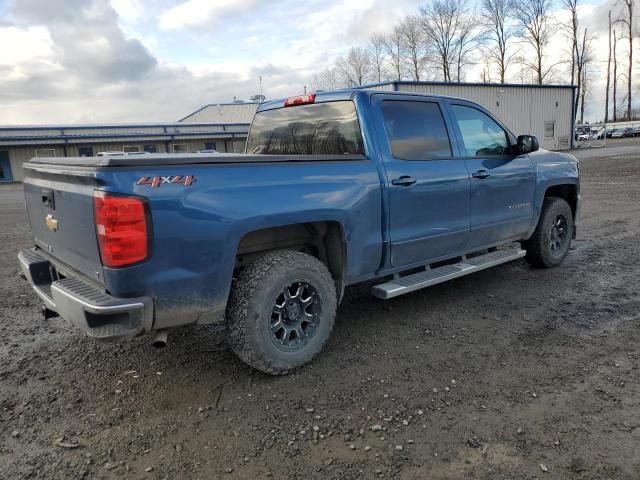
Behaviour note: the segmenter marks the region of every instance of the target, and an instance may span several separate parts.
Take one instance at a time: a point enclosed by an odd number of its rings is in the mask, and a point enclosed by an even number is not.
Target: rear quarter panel
[[[225,306],[231,284],[237,247],[243,236],[252,231],[264,228],[315,221],[336,221],[342,225],[346,243],[346,279],[349,284],[372,273],[379,267],[381,254],[381,197],[379,177],[374,160],[361,160],[314,162],[294,162],[214,165],[195,165],[109,169],[98,172],[109,190],[139,195],[149,199],[153,233],[151,258],[142,264],[122,269],[104,269],[105,284],[112,294],[120,296],[150,295],[155,298],[156,314],[154,329],[206,320],[205,315],[219,315]],[[164,184],[156,188],[146,185],[135,185],[141,176],[165,176],[169,175],[194,175],[197,181],[189,187],[179,184]]]

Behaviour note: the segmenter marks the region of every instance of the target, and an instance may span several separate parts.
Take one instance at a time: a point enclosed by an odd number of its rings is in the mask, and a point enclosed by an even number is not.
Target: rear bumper
[[[91,337],[107,340],[124,340],[151,330],[153,319],[153,300],[149,297],[127,298],[116,298],[77,277],[72,277],[54,280],[54,270],[50,262],[32,249],[24,249],[17,255],[23,273],[35,292],[49,309],[56,312],[74,326],[83,330]]]

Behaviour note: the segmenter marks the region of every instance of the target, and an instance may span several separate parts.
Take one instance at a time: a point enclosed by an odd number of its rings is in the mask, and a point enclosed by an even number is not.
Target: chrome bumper
[[[34,249],[24,249],[17,255],[23,273],[34,290],[48,309],[56,312],[72,325],[85,331],[91,337],[107,340],[123,340],[151,330],[153,322],[153,301],[150,297],[127,298],[117,298],[112,296],[95,286],[76,277],[71,277],[54,280],[52,264]]]

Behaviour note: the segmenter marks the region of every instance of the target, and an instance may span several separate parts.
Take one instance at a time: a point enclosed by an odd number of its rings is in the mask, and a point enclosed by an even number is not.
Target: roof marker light
[[[313,104],[315,101],[316,94],[314,93],[303,95],[286,98],[283,105],[286,107],[302,105]]]

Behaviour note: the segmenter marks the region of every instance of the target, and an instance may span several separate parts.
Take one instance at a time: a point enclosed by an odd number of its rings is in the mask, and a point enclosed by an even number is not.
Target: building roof
[[[45,142],[53,144],[72,144],[102,141],[113,141],[119,139],[169,141],[179,138],[183,139],[192,138],[230,138],[246,136],[250,123],[186,123],[170,122],[172,123],[134,124],[78,125],[64,125],[0,126],[0,145],[20,145]]]
[[[363,89],[388,86],[395,87],[403,85],[439,86],[454,86],[467,87],[471,86],[484,87],[528,88],[563,88],[574,89],[578,86],[569,84],[542,84],[520,83],[508,83],[486,82],[455,82],[433,81],[424,81],[397,80],[393,81],[388,81],[369,84],[353,88],[359,88]]]
[[[191,123],[206,122],[227,123],[232,122],[246,123],[250,123],[257,108],[260,103],[254,102],[233,102],[229,103],[212,103],[203,106],[179,120],[180,123]]]

